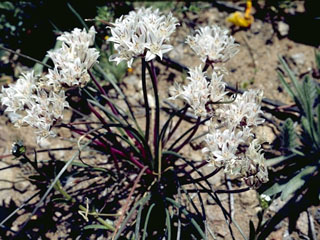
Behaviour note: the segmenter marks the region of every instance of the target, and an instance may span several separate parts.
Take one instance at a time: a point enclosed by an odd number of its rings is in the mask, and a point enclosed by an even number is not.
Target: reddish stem
[[[164,147],[166,143],[170,140],[171,136],[173,136],[174,133],[180,125],[187,111],[188,107],[186,105],[185,109],[182,114],[184,115],[180,117],[178,121],[173,128],[168,134],[168,136],[166,140],[163,144],[163,148]]]
[[[195,127],[192,132],[186,140],[178,147],[173,150],[174,152],[178,152],[187,144],[188,144],[193,137],[197,131],[200,125],[200,118],[199,116],[196,123],[196,127]]]
[[[135,157],[130,154],[129,153],[129,160],[135,165],[141,169],[143,169],[145,166],[134,158]],[[117,154],[124,158],[127,158],[128,156],[124,153],[118,149],[117,149],[113,147],[109,146],[111,153]],[[73,128],[71,128],[69,129],[75,132],[80,135],[84,135],[86,132],[85,130],[77,129]],[[107,146],[101,142],[97,140],[92,141],[99,146],[105,148],[107,148]],[[150,175],[154,176],[154,173],[148,168],[147,170],[146,168],[146,172],[149,176]],[[86,138],[91,139],[90,136],[87,135]]]
[[[142,145],[129,130],[125,130],[128,135],[131,139],[134,139],[135,144],[139,150],[140,150],[143,157],[146,157],[146,154],[144,149]],[[105,95],[107,98],[108,96],[107,94],[101,85],[98,82],[89,69],[88,72],[91,78],[95,84],[98,88],[101,94]],[[92,111],[98,118],[103,124],[107,124],[106,123],[102,116],[89,104],[89,106]],[[111,102],[106,99],[107,101],[108,106],[112,109],[111,110],[116,116],[120,116],[119,112],[118,111]],[[111,131],[110,129],[107,130]]]

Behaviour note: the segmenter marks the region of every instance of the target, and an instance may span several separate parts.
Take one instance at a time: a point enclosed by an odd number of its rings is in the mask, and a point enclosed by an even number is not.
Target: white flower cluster
[[[247,185],[253,187],[257,187],[262,183],[268,181],[268,173],[264,164],[265,160],[262,152],[261,145],[260,145],[252,132],[252,127],[259,123],[260,125],[264,121],[257,115],[251,115],[252,123],[246,120],[247,118],[244,114],[242,119],[236,124],[232,121],[228,121],[228,117],[232,118],[232,115],[225,110],[231,105],[238,106],[241,99],[230,104],[224,104],[216,110],[222,111],[218,117],[219,122],[223,127],[222,129],[218,129],[218,123],[215,123],[213,117],[208,125],[209,131],[205,138],[206,146],[202,151],[207,154],[212,165],[219,167],[224,167],[226,173],[230,174],[230,175],[243,177]],[[249,111],[258,108],[259,103],[254,103],[257,105],[250,109],[248,104],[247,106]],[[242,114],[241,110],[236,114]],[[259,94],[257,90],[255,94]],[[255,91],[251,90],[252,94]]]
[[[89,47],[94,44],[95,34],[96,33],[94,27],[91,27],[89,31],[83,30],[76,28],[70,33],[66,32],[61,35],[56,39],[62,41],[62,47],[54,51],[49,51],[48,54],[55,66],[53,70],[49,69],[49,72],[47,76],[48,80],[47,84],[52,86],[54,89],[61,87],[69,88],[73,87],[82,86],[82,87],[86,85],[90,79],[90,77],[87,70],[91,68],[94,63],[96,63],[99,56],[99,52],[94,48]]]
[[[205,62],[208,60],[214,63],[225,62],[235,55],[238,51],[238,44],[234,43],[234,39],[232,36],[228,36],[228,30],[219,28],[218,26],[211,26],[213,27],[206,26],[196,30],[195,36],[188,36],[186,41],[190,46],[193,49],[203,62]]]
[[[201,65],[198,67],[189,69],[189,74],[190,76],[186,79],[190,80],[189,84],[185,86],[176,85],[176,95],[171,98],[172,99],[179,97],[183,99],[191,106],[194,111],[195,115],[200,116],[208,116],[208,108],[211,108],[208,105],[211,101],[212,103],[221,101],[227,93],[225,90],[225,84],[222,80],[223,75],[219,75],[215,72],[212,73],[210,82],[207,81],[207,77],[206,72],[202,72]]]
[[[263,113],[261,109],[261,102],[263,94],[262,90],[254,90],[250,89],[249,91],[245,91],[242,95],[238,95],[236,100],[229,104],[225,104],[219,108],[216,112],[220,119],[225,121],[226,125],[233,127],[235,126],[242,125],[249,126],[247,127],[257,126],[263,123],[265,121],[259,116]]]
[[[210,132],[206,135],[205,140],[207,146],[203,150],[212,165],[216,167],[223,167],[226,173],[238,177],[243,177],[247,185],[251,187],[257,187],[262,183],[268,181],[268,173],[264,163],[265,160],[260,145],[252,132],[252,128],[261,124],[265,121],[260,116],[262,113],[261,107],[262,91],[252,90],[247,91],[240,95],[229,98],[225,89],[226,85],[222,80],[223,74],[212,70],[211,79],[207,79],[207,73],[202,70],[200,66],[189,70],[189,83],[185,86],[176,85],[176,94],[170,99],[181,98],[188,103],[193,110],[195,115],[202,117],[212,117],[207,125]],[[218,27],[209,27],[201,28],[195,37],[188,37],[187,42],[198,54],[203,62],[212,64],[226,61],[236,54],[238,50],[233,38],[227,35],[227,30],[222,30]]]
[[[113,42],[116,50],[117,50],[117,54],[111,55],[109,61],[114,61],[118,64],[122,61],[127,61],[128,67],[131,67],[134,58],[138,56],[145,56],[146,61],[149,61],[158,56],[162,59],[163,54],[170,51],[173,47],[171,45],[167,44],[170,36],[175,30],[178,24],[176,18],[170,13],[166,16],[160,14],[158,8],[154,11],[150,8],[142,8],[135,11],[131,11],[128,15],[122,16],[113,23],[112,22],[113,27],[110,27],[112,36],[107,40]]]
[[[63,89],[67,89],[72,87],[81,86],[88,82],[89,78],[87,71],[97,60],[99,55],[97,51],[89,46],[93,44],[95,31],[92,27],[88,33],[84,30],[76,29],[69,33],[65,33],[57,39],[63,41],[62,47],[54,52],[49,52],[48,54],[55,64],[54,70],[49,70],[49,73],[42,78],[35,76],[33,71],[23,74],[14,84],[10,84],[8,88],[2,87],[2,93],[0,96],[2,104],[7,107],[5,111],[14,115],[15,117],[11,118],[17,127],[28,125],[36,128],[37,142],[40,143],[42,139],[55,135],[51,128],[58,122],[63,119],[63,109],[69,106]]]

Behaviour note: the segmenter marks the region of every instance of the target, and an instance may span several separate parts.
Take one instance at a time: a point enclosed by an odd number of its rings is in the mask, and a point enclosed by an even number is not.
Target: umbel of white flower
[[[256,90],[250,90],[230,99],[234,100],[226,104],[220,104],[226,100],[230,101],[226,95],[225,87],[226,85],[222,80],[223,75],[219,75],[214,70],[209,81],[201,66],[189,69],[188,83],[186,86],[176,85],[176,94],[170,99],[180,98],[190,105],[195,115],[202,117],[208,117],[212,116],[210,120],[207,124],[209,131],[204,140],[207,146],[202,151],[208,156],[208,160],[212,166],[218,167],[222,167],[227,174],[238,177],[243,177],[247,185],[251,187],[257,187],[262,183],[268,181],[268,173],[265,164],[265,160],[260,146],[251,129],[261,124],[265,121],[260,116],[262,113],[261,107],[262,91]]]
[[[70,33],[69,32],[65,32],[60,36],[56,39],[62,41],[62,47],[54,51],[49,51],[48,54],[55,66],[53,70],[49,69],[49,72],[46,76],[48,80],[46,83],[54,88],[64,87],[65,88],[69,88],[81,86],[82,87],[86,85],[90,79],[88,72],[88,68],[89,69],[96,63],[99,56],[99,52],[94,48],[90,48],[94,43],[95,35],[96,31],[92,26],[88,32],[84,28],[83,30],[76,28]]]
[[[233,127],[240,126],[247,126],[251,127],[253,126],[257,126],[263,123],[264,119],[260,117],[262,113],[261,106],[261,102],[263,94],[262,90],[255,90],[249,89],[251,90],[246,91],[241,95],[239,94],[236,99],[236,100],[229,104],[223,104],[216,112],[220,119],[224,120],[227,126]]]
[[[222,29],[215,25],[211,27],[207,26],[196,30],[196,34],[193,36],[187,36],[186,42],[195,52],[200,58],[204,62],[209,61],[214,63],[218,63],[222,62],[223,63],[227,61],[235,55],[238,51],[238,44],[234,43],[234,38],[228,35],[228,29]]]
[[[109,60],[114,61],[118,64],[122,61],[127,61],[128,67],[131,67],[134,58],[140,56],[144,56],[147,62],[158,56],[162,59],[163,54],[169,52],[173,47],[168,44],[170,36],[175,30],[177,25],[179,25],[176,18],[172,16],[171,12],[165,16],[159,13],[159,8],[153,11],[152,8],[141,8],[136,11],[132,11],[127,15],[122,16],[114,22],[112,27],[108,27],[111,31],[112,36],[107,40],[115,43],[114,46],[117,51],[117,53],[111,56]]]
[[[49,93],[45,90],[40,88],[38,84],[38,78],[34,76],[34,71],[23,74],[14,84],[10,84],[8,88],[2,87],[1,101],[3,105],[7,106],[5,111],[12,114],[16,114],[14,121],[15,126],[18,127],[29,125],[36,129],[37,139],[38,144],[43,138],[56,135],[51,129],[55,123],[63,118],[63,111],[65,107],[68,107],[68,102],[65,101],[65,94],[63,90],[57,93],[50,91]]]
[[[71,33],[65,32],[57,39],[63,42],[62,47],[48,54],[55,66],[53,70],[49,69],[49,73],[42,78],[35,76],[33,71],[24,74],[18,79],[16,83],[11,84],[6,88],[2,87],[2,93],[0,96],[2,104],[7,107],[5,111],[16,116],[11,118],[17,127],[28,125],[36,128],[37,142],[40,143],[42,139],[56,135],[52,129],[55,124],[63,119],[63,110],[69,106],[66,98],[64,89],[75,87],[84,86],[89,80],[88,69],[96,62],[99,55],[98,50],[88,47],[94,43],[95,31],[93,27],[87,32],[86,30],[74,29]]]
[[[176,94],[170,99],[180,98],[184,100],[192,109],[195,115],[202,117],[212,117],[207,124],[209,131],[204,140],[207,146],[201,151],[206,154],[211,166],[222,167],[227,174],[238,177],[242,177],[247,185],[254,188],[259,187],[261,183],[268,181],[268,174],[261,147],[251,129],[261,124],[265,121],[260,117],[262,113],[261,107],[261,103],[263,92],[258,90],[249,90],[240,95],[229,98],[225,89],[226,85],[222,80],[224,74],[216,72],[217,68],[213,69],[210,80],[201,66],[189,69],[188,85],[182,86],[176,83]],[[208,64],[223,63],[227,61],[238,52],[238,44],[235,44],[233,38],[227,34],[228,30],[223,30],[217,26],[200,28],[196,31],[196,36],[188,36],[186,41],[197,54],[204,63]]]
[[[190,68],[188,74],[189,72],[189,77],[187,77],[189,84],[185,86],[182,86],[176,83],[176,95],[170,98],[174,99],[178,97],[183,99],[190,105],[194,112],[198,116],[202,116],[206,117],[208,114],[207,110],[208,106],[207,105],[210,101],[214,102],[218,102],[224,98],[227,93],[225,90],[225,83],[222,81],[223,75],[219,75],[213,71],[210,82],[207,81],[207,76],[206,72],[202,72],[202,65],[194,68]]]

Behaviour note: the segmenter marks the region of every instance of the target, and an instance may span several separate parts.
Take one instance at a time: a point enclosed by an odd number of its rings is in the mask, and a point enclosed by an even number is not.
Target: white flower
[[[207,103],[213,103],[218,102],[224,98],[227,93],[225,90],[225,84],[222,80],[223,76],[222,74],[218,75],[214,70],[210,81],[208,81],[206,76],[206,72],[202,72],[202,67],[201,65],[197,67],[189,69],[189,77],[186,78],[191,81],[185,86],[176,85],[176,95],[171,98],[172,99],[179,97],[185,100],[192,108],[197,116],[206,116],[209,114],[207,110],[209,110],[213,107],[207,107]]]
[[[228,36],[228,30],[219,28],[218,26],[211,26],[213,27],[206,26],[196,30],[195,36],[188,36],[186,41],[204,63],[208,60],[215,63],[222,62],[226,62],[238,52],[238,44],[234,44],[234,39],[232,36]]]
[[[207,101],[208,103],[209,91],[208,86],[209,84],[205,76],[205,72],[202,72],[201,68],[201,64],[197,69],[197,67],[193,69],[189,69],[189,74],[190,76],[186,79],[190,80],[189,84],[185,86],[176,85],[176,90],[177,94],[170,99],[174,99],[178,97],[184,99],[191,107],[194,111],[194,113],[198,116],[205,116],[207,115],[206,106]]]
[[[6,112],[14,112],[14,113],[20,110],[24,110],[26,104],[27,105],[28,104],[32,95],[37,88],[35,84],[37,80],[35,76],[33,71],[30,72],[26,73],[25,73],[18,79],[16,83],[12,84],[10,84],[8,88],[6,88],[2,87],[2,94],[0,94],[2,105],[7,105]]]
[[[242,171],[244,172],[245,177],[245,181],[248,186],[257,187],[261,185],[261,183],[264,183],[268,181],[268,173],[267,169],[265,165],[265,160],[264,156],[262,152],[261,145],[259,144],[257,139],[254,139],[247,150],[245,156],[246,162],[245,160],[246,165],[244,166]]]
[[[36,130],[38,144],[43,138],[54,135],[54,133],[51,129],[55,123],[63,118],[63,111],[65,107],[68,107],[68,103],[65,100],[65,94],[63,90],[58,93],[52,91],[49,93],[45,90],[38,87],[37,79],[32,72],[21,75],[23,76],[14,84],[9,85],[9,88],[2,89],[3,94],[1,94],[1,103],[7,107],[5,111],[16,114],[14,120],[15,126],[20,127],[26,125],[33,126]]]
[[[96,32],[94,28],[95,27],[91,27],[88,32],[84,30],[78,29],[80,28],[75,28],[71,33],[69,32],[65,32],[60,36],[56,39],[64,42],[70,46],[73,45],[81,45],[83,44],[88,46],[86,47],[88,47],[94,44],[94,41]]]
[[[235,100],[235,101],[229,104],[223,104],[220,109],[217,110],[217,115],[222,119],[226,121],[228,125],[236,127],[237,126],[256,126],[261,124],[265,121],[259,116],[263,113],[261,109],[261,105],[262,91],[258,91],[250,89],[250,90],[245,92],[241,95],[239,94]]]
[[[261,147],[257,139],[252,139],[249,146],[246,145],[254,136],[251,132],[251,127],[236,128],[230,127],[223,130],[217,129],[214,126],[212,121],[209,122],[209,132],[205,137],[206,148],[201,149],[203,153],[207,154],[211,166],[220,167],[224,167],[224,172],[230,175],[238,177],[243,177],[247,185],[255,188],[268,181],[268,172],[264,162],[265,162]]]
[[[223,100],[224,96],[228,93],[225,89],[226,83],[222,81],[223,76],[222,74],[218,75],[216,71],[213,71],[212,74],[210,83],[209,88],[210,95],[210,99],[214,104],[214,102],[218,102],[221,100]]]
[[[205,137],[205,141],[207,146],[202,151],[208,154],[210,162],[214,165],[220,167],[225,166],[229,162],[234,160],[238,158],[236,155],[239,145],[246,142],[249,137],[252,136],[249,129],[242,131],[238,129],[234,129],[230,128],[222,131],[218,129],[213,130],[213,127],[209,127],[210,131]]]
[[[3,105],[7,106],[5,111],[14,114],[13,120],[16,126],[20,127],[26,125],[33,126],[36,130],[38,144],[44,138],[56,135],[52,129],[57,122],[63,119],[63,110],[69,106],[66,100],[65,92],[61,89],[82,86],[84,86],[90,79],[88,71],[97,60],[99,54],[97,50],[89,47],[94,44],[95,32],[93,27],[88,31],[75,28],[71,33],[65,32],[57,39],[63,42],[62,47],[54,51],[48,52],[48,55],[52,60],[54,64],[54,69],[50,69],[47,75],[42,79],[35,77],[33,72],[22,74],[15,84],[10,84],[8,88],[2,88],[1,101]]]
[[[149,61],[155,58],[156,56],[156,55],[160,57],[161,60],[163,55],[163,54],[173,49],[173,47],[172,46],[167,44],[163,44],[164,38],[157,38],[154,33],[150,32],[149,32],[147,36],[148,36],[147,40],[146,47],[148,50],[146,54],[146,61]]]
[[[118,64],[122,61],[127,61],[128,67],[131,67],[134,58],[140,56],[145,56],[147,62],[158,56],[162,59],[163,54],[169,52],[173,47],[167,43],[170,39],[170,35],[174,32],[178,24],[177,19],[173,17],[171,13],[166,16],[160,14],[158,8],[154,11],[150,8],[141,8],[136,11],[131,11],[128,15],[122,16],[113,23],[114,27],[110,27],[112,36],[107,41],[114,42],[114,46],[117,51],[118,52],[109,58],[110,61],[114,61]]]
[[[88,32],[85,29],[81,30],[77,28],[70,33],[66,32],[61,35],[57,39],[63,42],[62,47],[54,51],[49,51],[48,54],[55,66],[53,70],[49,70],[49,72],[46,76],[48,80],[47,85],[52,87],[56,90],[60,87],[68,88],[81,86],[82,87],[86,85],[90,79],[90,77],[87,71],[89,69],[96,63],[99,56],[99,52],[94,48],[89,47],[94,44],[95,33],[96,33],[92,26]]]

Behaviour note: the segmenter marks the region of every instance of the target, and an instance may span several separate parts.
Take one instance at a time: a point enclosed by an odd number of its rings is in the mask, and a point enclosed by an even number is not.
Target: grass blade
[[[147,236],[147,228],[149,220],[150,215],[152,210],[155,205],[155,203],[153,203],[149,208],[147,213],[145,222],[144,226],[143,235],[142,239],[145,240]]]
[[[70,3],[67,3],[67,5],[71,11],[76,17],[87,31],[89,30],[88,26],[87,25],[80,15],[79,14],[72,6]]]
[[[119,238],[127,223],[133,215],[134,212],[139,205],[143,205],[142,206],[150,199],[150,194],[148,194],[148,195],[141,199],[137,202],[136,203],[132,208],[125,219],[122,223],[119,230],[116,235],[114,239],[115,240]]]
[[[167,208],[165,209],[166,213],[166,218],[167,234],[167,240],[171,240],[171,221],[170,214]]]
[[[195,228],[203,239],[206,239],[206,235],[205,234],[202,230],[198,223],[191,217],[189,212],[185,209],[186,208],[172,199],[167,197],[166,200],[174,206],[182,211],[183,214],[190,219],[191,223]]]

